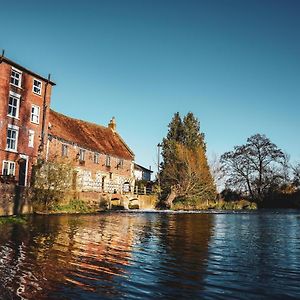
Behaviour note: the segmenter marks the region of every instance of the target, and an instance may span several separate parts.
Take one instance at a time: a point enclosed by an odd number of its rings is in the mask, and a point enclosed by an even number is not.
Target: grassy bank
[[[65,214],[86,213],[91,213],[99,211],[99,209],[97,208],[88,206],[84,201],[80,200],[71,200],[70,202],[66,204],[58,203],[49,205],[49,207],[45,207],[44,205],[40,205],[36,204],[34,208],[34,211],[39,214]]]
[[[6,224],[24,224],[26,223],[26,219],[25,217],[15,216],[11,216],[9,217],[0,217],[0,226]]]
[[[172,209],[175,210],[206,210],[210,209],[223,210],[240,210],[245,209],[250,210],[257,209],[257,205],[255,203],[242,199],[238,201],[226,201],[222,200],[214,201],[200,201],[196,199],[178,199],[173,202],[173,206]]]

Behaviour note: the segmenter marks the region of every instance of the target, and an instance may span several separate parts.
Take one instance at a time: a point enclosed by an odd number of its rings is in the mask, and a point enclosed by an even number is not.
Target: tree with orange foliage
[[[204,134],[200,132],[200,126],[199,122],[192,113],[188,113],[182,121],[179,113],[176,113],[169,125],[169,131],[166,138],[163,141],[162,155],[164,160],[163,161],[160,176],[165,199],[165,203],[168,207],[172,207],[173,201],[179,197],[188,200],[192,198],[200,202],[211,200],[215,198],[216,191],[207,161],[205,150],[206,146],[204,142]]]

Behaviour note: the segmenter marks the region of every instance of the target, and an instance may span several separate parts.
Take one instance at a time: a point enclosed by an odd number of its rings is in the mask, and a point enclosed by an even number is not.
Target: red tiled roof
[[[49,134],[55,137],[57,137],[69,142],[76,143],[80,147],[101,153],[103,153],[126,159],[133,159],[134,155],[133,153],[118,134],[109,128],[81,120],[72,118],[56,112],[50,109],[50,123]]]

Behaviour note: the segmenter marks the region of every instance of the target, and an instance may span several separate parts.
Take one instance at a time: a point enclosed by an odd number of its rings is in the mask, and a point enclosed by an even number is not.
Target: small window
[[[11,73],[10,83],[13,85],[18,86],[16,87],[21,87],[22,72],[14,68],[12,68]]]
[[[18,137],[18,127],[13,125],[8,125],[7,136],[6,150],[17,151]]]
[[[36,79],[33,79],[33,92],[36,94],[41,95],[42,93],[42,82]]]
[[[118,162],[117,167],[119,168],[123,168],[124,162],[124,160],[123,159],[119,159]]]
[[[3,161],[2,170],[2,175],[13,175],[14,177],[15,173],[15,162],[9,161]]]
[[[8,116],[15,118],[18,118],[19,116],[19,109],[20,99],[20,95],[12,92],[11,91],[9,95],[8,108]]]
[[[108,168],[109,167],[111,166],[111,159],[110,155],[106,155],[106,159],[105,164]]]
[[[33,148],[34,146],[34,132],[33,130],[29,130],[28,137],[29,143],[28,141],[28,146]]]
[[[62,156],[67,157],[68,155],[68,146],[66,144],[62,144]]]
[[[37,124],[39,124],[40,108],[39,106],[33,105],[32,104],[31,115],[31,122]]]
[[[94,153],[94,162],[95,164],[99,164],[99,153]]]
[[[85,150],[84,149],[80,149],[79,152],[79,160],[81,161],[85,161]]]

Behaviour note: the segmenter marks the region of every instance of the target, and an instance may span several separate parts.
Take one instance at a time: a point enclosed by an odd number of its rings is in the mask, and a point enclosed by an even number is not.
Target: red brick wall
[[[71,162],[74,167],[83,170],[90,171],[92,174],[92,179],[95,180],[96,172],[100,172],[104,175],[105,173],[107,176],[106,181],[110,180],[112,183],[117,176],[131,179],[130,182],[132,182],[133,178],[133,162],[130,160],[123,160],[123,167],[118,167],[119,158],[111,156],[110,163],[110,167],[107,167],[105,163],[106,161],[106,154],[100,152],[99,159],[99,164],[94,163],[94,151],[85,150],[85,161],[80,163],[78,156],[79,151],[80,147],[67,143],[55,138],[50,138],[48,145],[48,156],[49,160],[58,159],[58,160],[62,159],[62,145],[65,144],[68,146],[68,156],[66,159]],[[111,181],[109,178],[109,173],[113,173]]]
[[[20,158],[20,154],[26,155],[29,157],[28,168],[28,179],[30,178],[31,172],[31,166],[36,160],[41,139],[42,124],[43,116],[43,105],[46,82],[39,78],[35,78],[42,82],[42,93],[40,96],[32,92],[33,84],[33,80],[35,77],[22,70],[22,74],[21,89],[10,84],[11,69],[11,65],[10,65],[4,61],[0,65],[0,173],[2,176],[2,170],[3,160],[8,160],[17,162]],[[17,153],[10,152],[5,150],[6,146],[7,130],[8,124],[14,125],[19,127],[19,131]],[[8,110],[9,91],[15,92],[21,96],[19,107],[19,118],[17,119],[7,116]],[[40,107],[40,113],[39,124],[35,124],[31,122],[31,105],[34,104]],[[46,103],[47,107],[45,124],[49,124],[48,121],[50,104],[51,90],[52,86],[48,83],[46,95]],[[33,130],[35,134],[34,137],[34,147],[32,148],[28,146],[29,136],[29,130]],[[16,162],[16,171],[15,173],[17,181],[18,179],[18,165]],[[45,128],[45,141],[47,141],[47,132],[48,126],[46,125]]]

